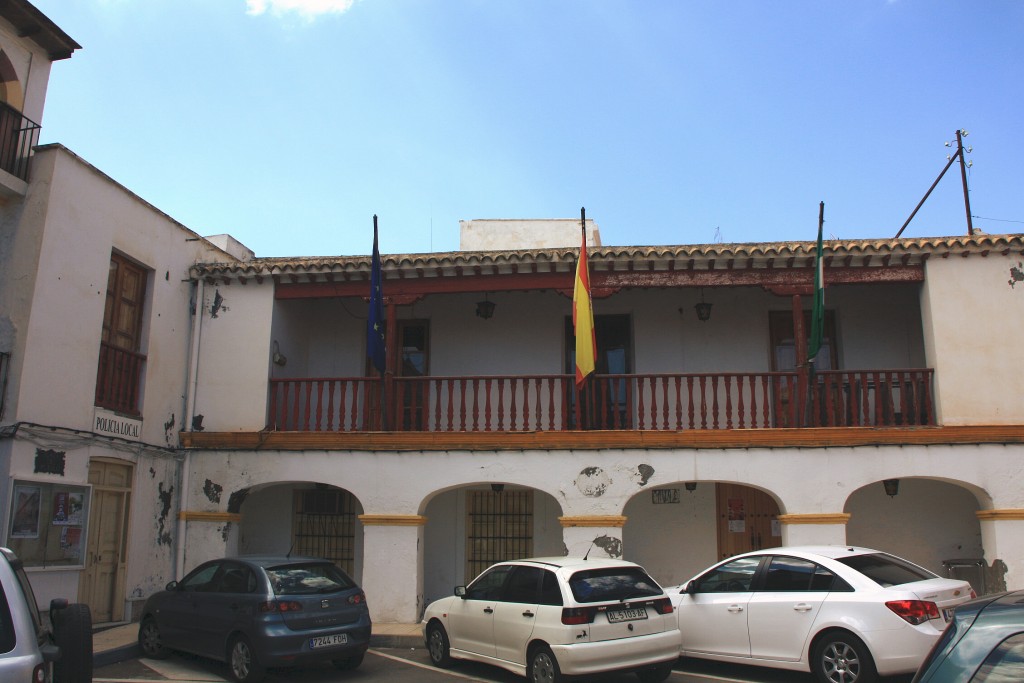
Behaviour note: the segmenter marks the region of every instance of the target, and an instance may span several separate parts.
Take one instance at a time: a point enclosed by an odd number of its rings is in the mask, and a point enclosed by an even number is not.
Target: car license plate
[[[639,620],[646,620],[648,616],[645,608],[642,607],[638,608],[634,608],[618,610],[610,610],[606,611],[607,618],[610,623],[616,623]]]
[[[955,608],[943,608],[942,612],[943,616],[945,622],[949,622],[953,617]]]
[[[341,645],[344,645],[348,643],[348,638],[347,634],[336,634],[328,636],[309,638],[310,649],[316,649]]]

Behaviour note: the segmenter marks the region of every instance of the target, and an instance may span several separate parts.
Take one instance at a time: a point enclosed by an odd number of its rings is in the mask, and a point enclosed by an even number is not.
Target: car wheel
[[[231,642],[228,660],[229,668],[232,678],[238,683],[255,683],[263,678],[264,670],[260,665],[248,639],[243,636],[238,636]]]
[[[170,649],[164,645],[158,625],[153,617],[146,617],[140,625],[138,636],[138,642],[144,657],[154,659],[163,659],[170,655]]]
[[[873,661],[867,648],[861,640],[847,632],[835,632],[825,636],[815,645],[811,665],[814,673],[820,683],[873,683],[877,677]]]
[[[673,670],[673,663],[668,662],[649,669],[645,669],[637,672],[637,677],[641,683],[661,683],[667,679],[671,674]]]
[[[90,683],[92,679],[93,646],[91,614],[88,606],[84,604],[71,604],[64,608],[53,612],[54,641],[62,653],[59,661],[55,662],[53,669],[55,683]]]
[[[364,653],[344,659],[331,660],[334,667],[340,670],[352,670],[358,668],[364,659]]]
[[[449,668],[452,663],[449,640],[443,627],[435,623],[428,628],[428,648],[430,659],[433,665],[440,668]]]
[[[561,674],[559,666],[555,657],[549,648],[545,646],[539,646],[529,652],[527,671],[527,679],[533,683],[560,683],[564,680]]]

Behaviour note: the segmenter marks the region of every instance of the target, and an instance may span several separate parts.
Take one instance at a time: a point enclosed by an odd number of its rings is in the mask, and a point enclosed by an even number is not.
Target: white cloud
[[[351,8],[356,0],[247,0],[247,13],[251,15],[261,15],[267,13],[277,16],[281,16],[290,13],[295,13],[307,19],[311,20],[321,15],[328,14],[342,14]]]

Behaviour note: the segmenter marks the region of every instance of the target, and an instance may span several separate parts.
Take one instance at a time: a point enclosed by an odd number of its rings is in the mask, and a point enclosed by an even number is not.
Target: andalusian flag
[[[585,209],[581,209],[582,239],[580,254],[576,267],[573,298],[573,322],[575,337],[575,382],[578,387],[582,386],[588,376],[595,371],[596,341],[586,247]]]
[[[378,248],[377,216],[373,215],[374,229],[371,268],[369,307],[369,312],[367,320],[367,355],[378,372],[383,376],[386,368],[386,360],[384,326],[385,320],[383,306],[382,279],[381,261]]]
[[[823,259],[822,255],[823,249],[822,236],[824,203],[822,201],[819,208],[819,227],[818,231],[815,264],[813,303],[809,346],[808,351],[808,362],[813,364],[821,347],[823,339],[824,315],[824,286]]]

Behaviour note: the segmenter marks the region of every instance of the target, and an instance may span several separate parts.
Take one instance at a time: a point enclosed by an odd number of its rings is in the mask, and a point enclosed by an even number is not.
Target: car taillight
[[[364,592],[360,591],[361,592],[355,594],[348,597],[347,602],[350,604],[356,605],[361,604],[366,602],[366,598]]]
[[[937,605],[933,602],[916,600],[899,600],[895,601],[890,601],[885,603],[888,608],[897,615],[909,623],[915,625],[921,624],[931,619],[937,619],[940,615]]]
[[[597,611],[596,608],[591,608],[563,608],[562,613],[561,622],[566,625],[579,625],[592,623]]]
[[[45,664],[37,664],[33,670],[32,675],[32,683],[46,683],[47,678],[46,675]]]
[[[271,601],[260,603],[258,611],[262,613],[284,613],[302,611],[302,607],[301,603],[294,601],[273,600]]]
[[[670,600],[668,597],[660,599],[654,601],[652,606],[658,614],[664,615],[673,613],[673,607]]]

